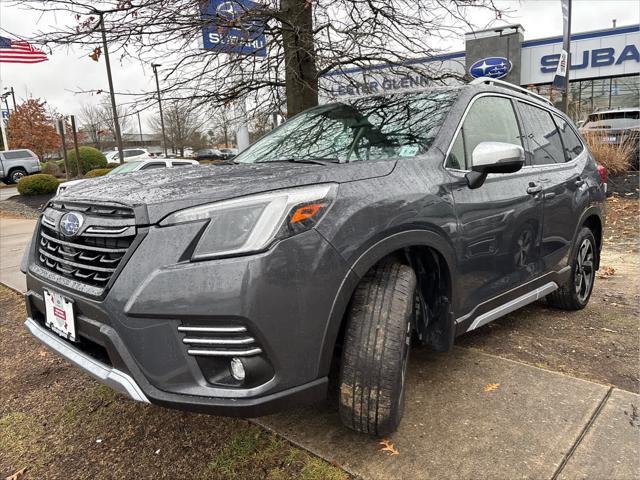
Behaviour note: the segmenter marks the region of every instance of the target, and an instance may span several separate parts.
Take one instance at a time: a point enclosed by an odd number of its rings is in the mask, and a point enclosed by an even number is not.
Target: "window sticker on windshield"
[[[399,152],[399,156],[404,157],[412,157],[416,156],[419,150],[419,146],[414,144],[412,145],[405,145],[401,147]]]

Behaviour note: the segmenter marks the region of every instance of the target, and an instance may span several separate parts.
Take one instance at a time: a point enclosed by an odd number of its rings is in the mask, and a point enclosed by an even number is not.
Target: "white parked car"
[[[136,148],[132,149],[123,149],[124,161],[127,162],[134,161],[151,158],[151,157],[147,149],[141,148]],[[114,151],[104,152],[108,163],[119,163],[119,159],[118,150],[112,150]]]
[[[143,170],[178,167],[184,166],[199,165],[199,161],[182,159],[180,160],[172,159],[149,159],[145,160],[129,161],[113,169],[105,175],[114,175]],[[57,187],[56,196],[62,193],[69,188],[82,182],[91,180],[91,178],[87,178],[64,182]]]

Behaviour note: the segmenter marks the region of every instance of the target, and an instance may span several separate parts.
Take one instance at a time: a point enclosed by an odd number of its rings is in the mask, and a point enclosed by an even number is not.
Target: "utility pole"
[[[59,118],[57,121],[57,129],[60,136],[61,140],[65,170],[66,180],[70,180],[70,174],[69,170],[68,157],[66,147],[64,124],[63,119]],[[77,155],[76,160],[78,174],[80,170],[80,159]]]
[[[137,115],[138,122],[139,128],[140,146],[141,147],[143,147],[144,146],[142,130],[141,127],[140,113],[138,110]]]
[[[104,24],[104,13],[99,11],[100,19],[100,25],[102,36],[104,53],[108,79],[113,116],[114,128],[119,155],[120,164],[124,163],[123,145],[120,128],[114,90],[110,64],[106,38],[106,34]]]
[[[157,68],[161,66],[160,64],[151,64],[154,72],[156,83],[158,99],[159,108],[161,124],[163,143],[163,147],[165,158],[167,157],[167,150],[165,130],[162,107],[161,98]]]
[[[74,147],[77,163],[78,174],[79,176],[83,174],[81,166],[79,149],[77,135],[76,125],[75,120],[75,116],[71,114],[70,118],[74,143]]]

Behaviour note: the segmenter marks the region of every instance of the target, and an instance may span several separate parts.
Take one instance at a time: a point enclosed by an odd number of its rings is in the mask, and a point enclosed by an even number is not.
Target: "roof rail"
[[[508,88],[533,97],[546,103],[552,106],[554,106],[552,102],[549,99],[522,87],[515,85],[511,83],[493,78],[487,77],[481,77],[477,78],[470,82],[471,85],[487,84],[488,85],[496,85],[501,87]]]

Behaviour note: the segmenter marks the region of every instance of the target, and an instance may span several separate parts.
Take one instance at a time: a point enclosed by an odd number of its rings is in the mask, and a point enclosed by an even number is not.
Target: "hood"
[[[146,207],[149,223],[156,223],[171,212],[193,206],[251,194],[292,187],[331,182],[342,183],[384,176],[392,172],[396,162],[387,160],[323,165],[278,162],[254,164],[208,165],[141,171],[118,175],[99,177],[90,182],[82,182],[60,195],[58,199],[79,202],[97,202],[123,205],[134,208]]]

